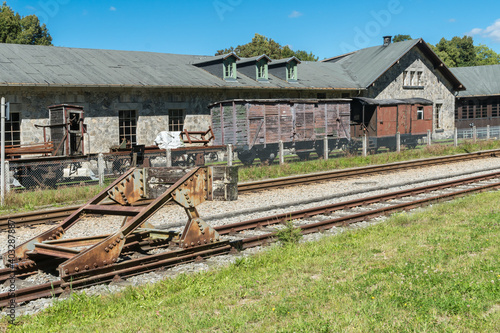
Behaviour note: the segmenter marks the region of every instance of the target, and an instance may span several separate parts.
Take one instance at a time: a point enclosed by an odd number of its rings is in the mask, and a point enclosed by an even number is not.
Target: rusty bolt
[[[120,238],[118,238],[114,241],[117,243],[121,242],[120,241]]]
[[[107,265],[107,261],[105,259],[103,262],[104,267],[105,266]]]
[[[114,259],[113,257],[112,262],[115,263],[117,259],[115,257]]]
[[[194,242],[191,242],[191,246],[194,246]]]
[[[66,274],[70,273],[69,272],[68,268],[67,270],[66,268],[64,272],[66,273],[64,274]]]
[[[204,243],[206,244],[207,243],[207,239],[204,239]]]
[[[122,235],[120,235],[120,239],[122,239],[123,241],[124,237],[123,235]]]
[[[107,252],[109,252],[109,248],[107,247],[106,246],[104,250]]]
[[[97,265],[99,264],[95,263],[93,264],[94,268],[97,268],[99,266]]]
[[[201,245],[201,241],[198,241],[198,245]]]
[[[86,264],[84,268],[86,269],[84,270],[89,270],[89,266],[87,265]]]
[[[110,244],[109,247],[111,250],[114,246],[114,244]]]
[[[79,271],[79,267],[75,267],[75,271],[78,272]]]
[[[53,240],[53,237],[49,237],[49,240]]]

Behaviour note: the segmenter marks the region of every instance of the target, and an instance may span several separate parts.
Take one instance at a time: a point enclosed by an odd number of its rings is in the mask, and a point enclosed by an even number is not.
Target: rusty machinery
[[[124,253],[139,249],[146,250],[154,248],[171,246],[183,248],[188,248],[218,242],[219,234],[200,217],[195,207],[207,200],[235,200],[237,196],[237,168],[224,166],[210,166],[208,167],[182,168],[133,168],[55,227],[16,247],[14,264],[17,269],[23,269],[34,266],[48,268],[58,266],[59,276],[65,280],[74,280],[92,275],[92,270],[111,266],[123,260]],[[87,214],[117,215],[124,217],[121,227],[111,234],[88,237],[67,239],[63,237],[68,230],[79,222]],[[180,234],[154,228],[147,220],[168,202],[174,202],[183,207],[189,218],[184,230]],[[146,206],[133,205],[144,199],[155,199]],[[5,264],[13,262],[6,253],[2,256]],[[110,200],[120,205],[103,205]]]

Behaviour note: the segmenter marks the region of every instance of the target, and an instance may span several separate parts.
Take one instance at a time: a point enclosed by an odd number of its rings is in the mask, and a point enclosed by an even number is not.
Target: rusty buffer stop
[[[155,248],[170,247],[185,249],[220,242],[219,234],[199,216],[196,207],[207,200],[236,200],[238,195],[237,188],[238,178],[237,167],[219,166],[207,166],[190,168],[175,167],[169,168],[132,168],[108,187],[77,210],[58,225],[15,248],[15,269],[22,271],[30,269],[58,269],[60,277],[67,281],[72,281],[92,275],[93,270],[111,266],[123,261],[126,254],[136,251],[147,251]],[[87,214],[115,215],[123,216],[123,221],[119,229],[110,234],[97,236],[77,238],[64,238],[65,233]],[[174,203],[183,207],[188,217],[188,221],[181,234],[156,228],[147,221],[167,203]],[[148,205],[137,205],[145,200],[151,200]],[[11,262],[5,253],[3,257],[5,263]]]

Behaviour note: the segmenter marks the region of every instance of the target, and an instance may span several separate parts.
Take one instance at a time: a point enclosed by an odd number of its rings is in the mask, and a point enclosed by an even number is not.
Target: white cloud
[[[489,26],[484,29],[479,28],[475,28],[466,34],[471,36],[475,35],[480,35],[484,37],[489,38],[495,42],[500,42],[500,19],[497,19],[493,24]]]
[[[295,18],[299,17],[303,15],[304,14],[298,11],[295,10],[290,13],[288,17],[291,18]]]
[[[116,11],[117,10],[116,7],[112,6],[108,9],[111,11]]]

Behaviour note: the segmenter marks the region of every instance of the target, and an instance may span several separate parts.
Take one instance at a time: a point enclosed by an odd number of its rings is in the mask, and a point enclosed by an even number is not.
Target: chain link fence
[[[7,161],[5,167],[8,190],[29,190],[51,188],[56,188],[62,186],[89,185],[104,184],[111,182],[124,173],[134,165],[134,159],[138,165],[156,167],[204,165],[218,163],[227,163],[226,147],[203,149],[198,148],[185,150],[177,149],[169,152],[160,149],[135,156],[129,152],[121,152],[102,154],[94,154],[86,156],[70,158],[54,157],[45,157],[15,160]]]

